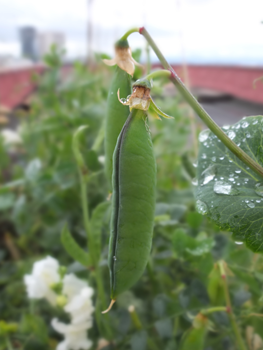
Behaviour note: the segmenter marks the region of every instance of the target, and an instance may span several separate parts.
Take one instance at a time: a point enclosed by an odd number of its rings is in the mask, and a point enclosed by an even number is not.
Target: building
[[[22,56],[26,58],[28,58],[34,61],[38,60],[37,39],[37,30],[32,26],[23,26],[25,27],[21,27],[19,31],[20,35],[21,51]]]

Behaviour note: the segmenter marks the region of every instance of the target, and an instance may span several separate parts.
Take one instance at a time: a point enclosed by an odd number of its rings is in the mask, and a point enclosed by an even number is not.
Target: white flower
[[[80,293],[83,288],[88,286],[87,282],[85,282],[77,277],[73,274],[67,274],[63,279],[63,286],[62,293],[68,297],[69,301],[72,300],[73,297]]]
[[[3,129],[1,132],[2,138],[3,136],[4,144],[7,145],[14,145],[21,144],[22,142],[22,140],[19,134],[16,132],[10,129]]]
[[[58,272],[59,266],[58,261],[49,256],[41,260],[34,263],[33,270],[31,275],[24,275],[24,281],[26,285],[28,297],[38,299],[42,298],[46,298],[52,305],[56,305],[56,294],[51,288],[52,286],[60,281],[60,277]]]
[[[94,311],[95,310],[92,304],[92,302],[91,298],[93,294],[93,289],[89,287],[84,287],[78,295],[74,296],[70,302],[64,307],[64,310],[70,314],[72,318],[72,324],[78,324],[88,320],[91,320],[91,315]],[[90,328],[93,325],[91,324]]]
[[[89,349],[92,345],[92,341],[87,338],[87,332],[86,330],[91,327],[90,325],[91,321],[84,322],[80,324],[75,325],[73,324],[65,324],[61,322],[58,321],[58,319],[52,319],[51,323],[54,329],[65,336],[65,340],[59,343],[56,349],[57,350],[78,350],[80,349],[85,350]]]

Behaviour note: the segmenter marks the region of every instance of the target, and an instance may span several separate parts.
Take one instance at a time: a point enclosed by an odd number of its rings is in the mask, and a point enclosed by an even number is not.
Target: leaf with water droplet
[[[199,150],[197,174],[197,178],[198,184],[195,188],[196,204],[196,208],[199,213],[206,215],[224,230],[228,230],[234,233],[232,235],[234,241],[246,243],[247,247],[256,252],[263,252],[263,199],[263,179],[244,164],[231,152],[227,149],[224,145],[211,131],[205,130],[201,134],[206,137],[205,141],[199,143]],[[229,137],[254,160],[263,166],[263,116],[256,116],[254,117],[248,117],[224,130]]]

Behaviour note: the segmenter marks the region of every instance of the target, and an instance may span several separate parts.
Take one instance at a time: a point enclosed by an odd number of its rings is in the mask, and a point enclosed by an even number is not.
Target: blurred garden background
[[[233,240],[230,232],[223,231],[195,209],[194,193],[199,134],[205,127],[176,91],[172,84],[157,80],[152,90],[152,96],[163,111],[175,118],[171,121],[161,121],[148,118],[157,164],[156,208],[152,251],[145,273],[132,289],[122,294],[109,315],[100,315],[105,303],[109,301],[109,273],[107,264],[110,210],[109,190],[104,171],[104,127],[108,92],[115,67],[107,67],[102,62],[103,58],[113,57],[115,42],[131,27],[144,25],[156,41],[166,58],[215,121],[221,126],[235,123],[246,115],[261,115],[263,110],[263,86],[260,79],[263,75],[263,5],[261,1],[253,0],[248,3],[222,0],[190,0],[164,1],[157,5],[149,1],[131,3],[120,1],[91,0],[44,2],[0,0],[0,258],[0,349],[42,350],[99,349],[166,349],[191,350],[190,343],[198,350],[240,350],[233,327],[238,327],[245,350],[263,350],[263,260],[261,255],[252,253],[245,245]],[[88,260],[86,266],[69,255],[61,239],[61,233],[67,227],[75,241],[89,254],[89,247],[83,221],[78,170],[72,149],[72,138],[76,130],[83,125],[87,126],[80,140],[80,149],[88,172],[87,187],[88,209],[99,245],[99,265],[95,270]],[[134,81],[145,75],[148,70],[160,67],[157,58],[140,34],[132,34],[129,40],[133,56],[143,67],[135,67]],[[80,315],[85,318],[84,331],[70,322]],[[41,273],[47,271],[53,283],[47,292]],[[71,303],[75,295],[83,302],[85,315]],[[32,283],[44,283],[42,290],[35,284],[33,290]],[[45,259],[53,257],[48,268]]]

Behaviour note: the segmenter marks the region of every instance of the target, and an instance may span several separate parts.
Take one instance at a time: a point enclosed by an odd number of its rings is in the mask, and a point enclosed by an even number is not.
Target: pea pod
[[[132,286],[139,278],[142,274],[147,263],[151,247],[154,218],[155,202],[156,166],[152,143],[147,123],[147,111],[151,103],[150,90],[150,83],[147,81],[134,86],[133,93],[129,99],[124,102],[120,101],[124,104],[129,104],[131,108],[131,113],[126,121],[118,138],[113,157],[113,168],[112,185],[113,189],[112,200],[112,207],[111,229],[109,247],[109,256],[108,260],[110,272],[111,295],[112,301],[107,313],[118,295]]]
[[[126,120],[129,115],[129,107],[121,105],[118,100],[117,93],[118,89],[121,89],[121,91],[125,97],[131,93],[131,76],[127,73],[117,66],[114,75],[111,86],[109,92],[107,104],[106,126],[105,135],[105,160],[106,174],[109,181],[111,188],[112,169],[113,165],[112,158],[118,137]]]
[[[149,133],[146,127],[146,114],[143,110],[133,109],[122,130],[118,140],[114,154],[113,184],[113,198],[112,196],[113,209],[111,229],[109,260],[111,288],[111,298],[115,300],[117,295],[131,287],[139,278],[143,272],[147,263],[151,247],[155,204],[156,167],[152,143]]]
[[[119,103],[117,96],[118,88],[125,97],[131,94],[131,77],[134,72],[134,65],[138,64],[132,57],[128,41],[126,40],[119,40],[115,45],[116,57],[111,60],[104,60],[104,63],[108,65],[117,65],[108,95],[106,120],[105,141],[105,165],[106,175],[109,181],[110,186],[111,188],[112,169],[113,165],[112,158],[118,136],[119,135],[126,120],[129,115],[129,108]]]
[[[193,323],[193,327],[192,327],[186,331],[180,344],[179,349],[182,350],[188,350],[192,349],[199,350],[203,350],[205,345],[205,341],[207,333],[210,323],[208,319],[208,318],[201,314],[197,314],[194,319]]]

